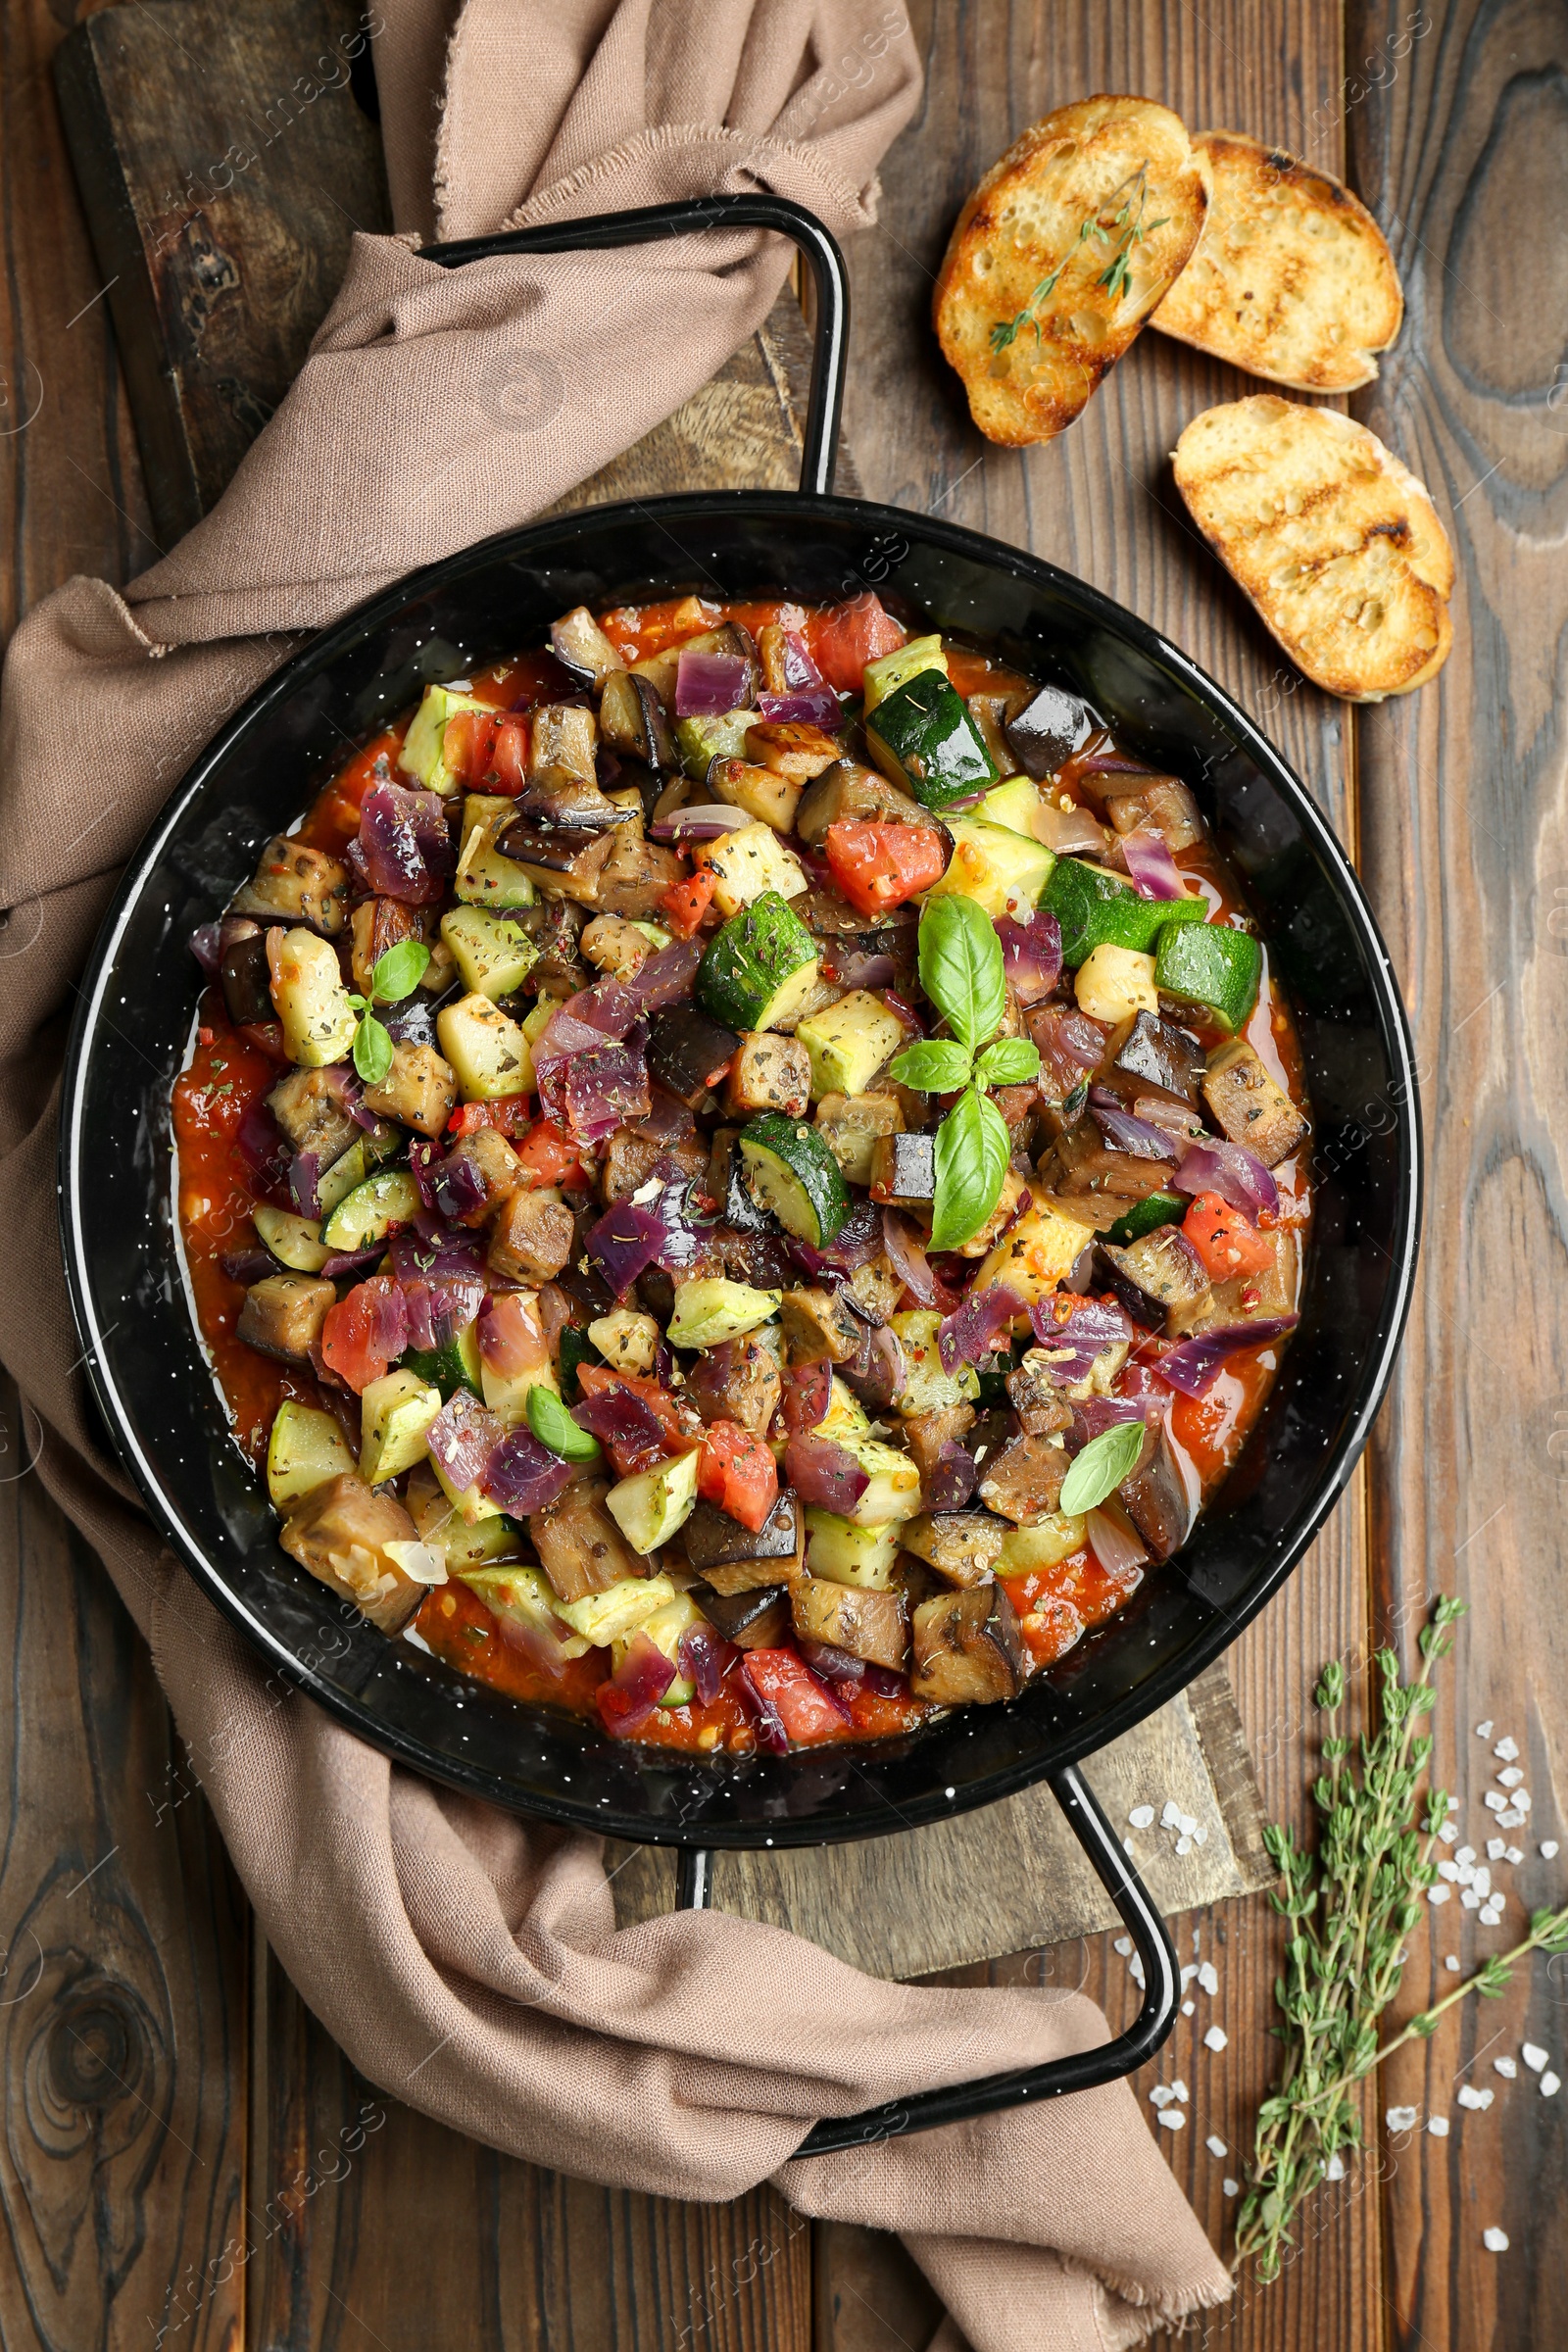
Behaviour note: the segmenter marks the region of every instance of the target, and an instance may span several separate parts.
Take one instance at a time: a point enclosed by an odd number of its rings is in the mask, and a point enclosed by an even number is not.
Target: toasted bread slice
[[[1179,273],[1199,239],[1205,206],[1203,183],[1185,127],[1176,114],[1145,98],[1100,95],[1060,108],[1032,126],[986,175],[959,215],[939,276],[932,311],[943,353],[964,382],[974,422],[992,440],[1013,447],[1049,440],[1071,423]]]
[[[1367,428],[1333,411],[1261,394],[1204,411],[1185,428],[1174,455],[1175,481],[1198,525],[1290,657],[1318,686],[1348,701],[1371,702],[1413,690],[1439,671],[1452,645],[1448,601],[1455,581],[1452,551],[1423,484]]]
[[[1379,371],[1374,354],[1394,342],[1403,318],[1403,297],[1393,256],[1375,220],[1358,199],[1336,178],[1242,134],[1210,130],[1193,140],[1210,198],[1203,229],[1190,262],[1150,320],[1155,328],[1263,378],[1304,391],[1348,391],[1372,381]]]

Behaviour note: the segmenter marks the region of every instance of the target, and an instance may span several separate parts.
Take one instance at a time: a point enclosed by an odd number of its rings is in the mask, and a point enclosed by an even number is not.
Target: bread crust
[[[1369,429],[1333,410],[1259,394],[1204,411],[1184,429],[1174,455],[1175,482],[1197,524],[1292,661],[1324,690],[1350,702],[1371,702],[1412,691],[1437,673],[1452,647],[1449,606],[1455,575],[1451,548],[1425,487]]]
[[[1403,319],[1403,296],[1393,255],[1372,215],[1341,180],[1244,134],[1220,130],[1198,133],[1192,141],[1209,198],[1203,229],[1189,263],[1149,321],[1158,330],[1267,380],[1304,391],[1347,392],[1373,381],[1378,373],[1377,353],[1396,341]]]
[[[1199,240],[1206,202],[1202,176],[1183,123],[1172,111],[1141,97],[1101,94],[1058,109],[1030,127],[987,173],[959,213],[938,278],[932,313],[943,354],[963,380],[974,421],[991,440],[1014,447],[1052,439],[1073,421],[1175,280]]]

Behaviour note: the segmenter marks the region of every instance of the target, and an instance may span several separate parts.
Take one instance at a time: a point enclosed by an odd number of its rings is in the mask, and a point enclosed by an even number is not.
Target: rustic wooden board
[[[1049,1792],[1040,1788],[962,1818],[852,1845],[716,1855],[711,1907],[793,1931],[868,1973],[907,1980],[1115,1925],[1116,1913]],[[1262,1816],[1225,1669],[1220,1665],[1164,1709],[1092,1758],[1084,1770],[1112,1823],[1128,1837],[1136,1865],[1155,1902],[1168,1914],[1254,1891],[1273,1876],[1261,1843]],[[610,1842],[617,1926],[641,1921],[673,1907],[674,1854]],[[1179,1857],[1174,1833],[1157,1825],[1167,1798],[1198,1823],[1201,1838]],[[1129,1812],[1147,1803],[1155,1807],[1155,1828],[1126,1830]],[[1222,1782],[1232,1797],[1229,1813],[1219,1793]]]
[[[1534,1802],[1527,1826],[1507,1832],[1529,1859],[1495,1874],[1509,1891],[1503,1927],[1487,1931],[1456,1904],[1436,1915],[1413,1993],[1425,1998],[1450,1984],[1438,1956],[1456,1951],[1467,1967],[1516,1940],[1527,1909],[1568,1898],[1568,1859],[1542,1860],[1538,1840],[1562,1837],[1568,1740],[1568,1595],[1565,1216],[1568,1141],[1561,1048],[1568,1035],[1568,791],[1561,711],[1568,580],[1561,550],[1568,511],[1568,249],[1560,220],[1568,137],[1568,21],[1553,0],[1430,11],[1431,33],[1410,41],[1405,12],[1392,1],[1354,12],[1351,56],[1380,60],[1387,91],[1349,115],[1357,183],[1387,222],[1420,332],[1421,365],[1393,367],[1353,407],[1430,485],[1454,538],[1456,647],[1436,690],[1369,713],[1361,728],[1365,861],[1415,1026],[1429,1153],[1426,1253],[1393,1404],[1379,1431],[1380,1614],[1411,1656],[1411,1628],[1434,1587],[1470,1599],[1441,1734],[1442,1777],[1460,1793],[1463,1835],[1480,1849],[1494,1826],[1481,1797],[1497,1765],[1477,1722],[1515,1739]],[[1561,2339],[1568,2289],[1568,2197],[1561,2104],[1493,2074],[1492,2059],[1532,2039],[1568,2075],[1568,1989],[1561,1961],[1525,1972],[1505,2000],[1469,2005],[1394,2065],[1384,2097],[1453,2118],[1449,2138],[1395,2141],[1388,2192],[1393,2318],[1401,2342],[1518,2345]],[[1495,2090],[1489,2113],[1463,2113],[1454,2101],[1463,2081]],[[1511,2239],[1500,2258],[1484,2250],[1481,2231],[1495,2223]]]

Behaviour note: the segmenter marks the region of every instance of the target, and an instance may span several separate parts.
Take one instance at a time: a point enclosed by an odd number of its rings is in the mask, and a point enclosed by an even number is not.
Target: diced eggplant
[[[379,1085],[366,1088],[364,1099],[367,1107],[389,1118],[396,1119],[432,1139],[440,1136],[457,1102],[458,1089],[455,1073],[433,1045],[399,1042],[394,1043],[392,1067]]]
[[[669,1160],[671,1169],[661,1169],[661,1175],[674,1182],[699,1178],[707,1171],[708,1153],[695,1132],[666,1143],[638,1129],[624,1126],[615,1129],[608,1140],[600,1181],[601,1196],[607,1207],[634,1196],[650,1178],[662,1160]]]
[[[783,1231],[742,1232],[726,1224],[715,1237],[723,1262],[724,1274],[730,1279],[763,1290],[783,1290],[796,1278],[796,1271]]]
[[[1004,780],[1020,773],[1020,763],[1008,743],[1005,730],[1008,718],[1019,709],[1019,697],[1000,694],[974,694],[964,699],[999,778]]]
[[[848,1276],[845,1287],[855,1304],[877,1324],[888,1323],[898,1308],[904,1290],[903,1276],[894,1271],[890,1259],[884,1253],[857,1268]]]
[[[1060,768],[1068,758],[1085,743],[1092,729],[1084,704],[1057,686],[1041,687],[1023,709],[1005,724],[1007,743],[1022,768],[1037,781]]]
[[[962,1441],[975,1422],[974,1408],[968,1402],[917,1412],[903,1419],[902,1432],[907,1449],[919,1469],[923,1488],[936,1472],[946,1446]]]
[[[1202,1317],[1210,1300],[1209,1280],[1193,1246],[1177,1226],[1165,1224],[1125,1248],[1102,1242],[1096,1250],[1096,1268],[1104,1286],[1113,1292],[1140,1325],[1156,1332],[1184,1333]]]
[[[861,1324],[859,1344],[854,1356],[839,1364],[839,1374],[847,1386],[874,1415],[889,1412],[906,1386],[906,1370],[902,1344],[897,1334],[879,1319],[873,1321],[847,1287],[840,1297],[858,1314]]]
[[[782,1387],[778,1365],[768,1348],[749,1334],[704,1351],[687,1377],[684,1396],[706,1422],[727,1421],[757,1434],[765,1433],[780,1402]]]
[[[749,728],[745,738],[747,760],[764,767],[791,783],[801,787],[814,780],[842,759],[842,746],[817,726],[807,722],[765,721]]]
[[[422,1601],[427,1587],[410,1576],[386,1546],[418,1542],[414,1519],[396,1498],[376,1492],[346,1471],[317,1486],[301,1497],[284,1522],[278,1539],[282,1548],[334,1592],[353,1603],[382,1633],[395,1633],[408,1623]]]
[[[1195,799],[1188,787],[1174,777],[1156,776],[1129,779],[1141,787],[1135,792],[1108,795],[1105,809],[1118,836],[1139,829],[1150,829],[1159,834],[1172,853],[1195,846],[1204,838],[1204,827]]]
[[[504,1202],[492,1230],[486,1260],[491,1272],[503,1280],[531,1286],[559,1275],[571,1255],[574,1228],[571,1212],[564,1203],[546,1200],[526,1190],[519,1190]]]
[[[1107,1140],[1092,1110],[1087,1112],[1074,1126],[1048,1146],[1039,1162],[1040,1177],[1053,1192],[1069,1200],[1079,1196],[1096,1196],[1124,1204],[1142,1200],[1164,1186],[1173,1169],[1174,1159],[1149,1157],[1121,1149]]]
[[[809,1050],[797,1039],[768,1032],[743,1032],[729,1073],[724,1103],[731,1115],[745,1119],[758,1111],[776,1110],[790,1117],[804,1117],[808,1107],[811,1070]]]
[[[586,607],[579,606],[553,623],[550,632],[552,650],[563,665],[600,689],[611,677],[624,668],[623,661]]]
[[[540,955],[529,979],[543,989],[568,995],[584,984],[587,978],[580,956],[580,941],[585,919],[581,908],[568,899],[549,898],[518,911],[512,917],[525,930]]]
[[[1110,1067],[1100,1082],[1115,1085],[1114,1071],[1163,1090],[1172,1097],[1196,1106],[1205,1067],[1203,1051],[1195,1038],[1178,1024],[1161,1016],[1140,1010],[1126,1030],[1113,1035],[1106,1050]]]
[[[717,1589],[733,1592],[748,1589],[761,1582],[787,1581],[803,1572],[800,1563],[804,1553],[804,1518],[797,1495],[788,1488],[778,1497],[761,1530],[750,1530],[707,1499],[700,1499],[683,1527],[683,1542],[689,1565],[704,1576],[720,1579]],[[727,1575],[756,1568],[765,1565],[765,1576]]]
[[[1005,1380],[1008,1396],[1026,1436],[1047,1436],[1060,1432],[1071,1426],[1072,1410],[1057,1387],[1053,1362],[1046,1348],[1032,1348]]]
[[[559,792],[564,778],[597,788],[598,724],[593,710],[576,699],[537,706],[529,714],[527,774],[530,786],[541,781]]]
[[[1296,1151],[1308,1133],[1308,1122],[1268,1073],[1254,1049],[1244,1038],[1232,1038],[1209,1054],[1202,1086],[1203,1097],[1217,1124],[1229,1141],[1244,1147],[1271,1168]]]
[[[879,1137],[873,1147],[870,1183],[871,1198],[882,1203],[905,1206],[930,1206],[935,1198],[934,1138],[924,1134],[895,1134]]]
[[[581,939],[581,952],[588,961],[613,978],[625,981],[632,979],[647,960],[652,949],[648,936],[636,923],[612,914],[604,914],[596,917],[585,926]]]
[[[784,836],[793,830],[804,787],[765,764],[719,753],[710,761],[704,799],[733,807]]]
[[[837,1365],[855,1356],[860,1344],[860,1325],[836,1293],[821,1287],[802,1287],[785,1293],[779,1314],[788,1357],[792,1367],[822,1361]]]
[[[808,845],[820,848],[832,823],[853,821],[901,822],[936,827],[940,820],[875,770],[843,758],[816,777],[799,805],[795,829]],[[853,916],[846,929],[863,924],[863,916]]]
[[[1162,1563],[1182,1544],[1188,1533],[1191,1515],[1186,1487],[1162,1421],[1147,1426],[1145,1443],[1139,1462],[1118,1489],[1123,1504],[1155,1562]]]
[[[612,836],[610,852],[596,877],[588,903],[606,912],[633,920],[657,920],[662,912],[662,899],[670,887],[685,878],[685,869],[675,853],[646,839],[639,824],[627,824]]]
[[[520,867],[524,876],[537,887],[575,900],[578,904],[597,907],[597,883],[617,836],[613,828],[584,834],[543,827],[520,817],[509,822],[495,841],[497,853]]]
[[[220,981],[228,1017],[236,1026],[269,1022],[274,1017],[270,985],[270,969],[265,934],[253,924],[244,935],[233,938],[221,956]]]
[[[903,1106],[897,1093],[868,1090],[855,1097],[836,1092],[825,1095],[817,1104],[814,1120],[848,1180],[867,1186],[872,1178],[874,1151],[878,1139],[903,1133],[906,1124]]]
[[[496,1128],[482,1127],[457,1140],[442,1164],[443,1185],[437,1198],[446,1198],[445,1178],[450,1171],[460,1189],[458,1197],[470,1190],[478,1196],[472,1207],[461,1213],[448,1207],[445,1212],[466,1227],[482,1226],[497,1206],[516,1195],[525,1182],[523,1164],[508,1140]]]
[[[675,743],[663,706],[650,679],[622,670],[606,681],[600,707],[600,725],[603,738],[615,752],[635,758],[656,771],[668,771],[676,765]]]
[[[322,1068],[300,1068],[292,1071],[268,1095],[268,1106],[296,1152],[312,1151],[323,1168],[338,1159],[356,1139],[359,1131],[345,1104],[337,1077]]]
[[[1010,1167],[1004,1171],[1002,1189],[992,1213],[970,1238],[959,1246],[957,1253],[970,1258],[985,1257],[1014,1221],[1027,1189],[1024,1178]]]
[[[1015,1696],[1027,1679],[1028,1661],[1016,1614],[1002,1585],[993,1583],[948,1592],[920,1603],[913,1612],[913,1667],[910,1690],[917,1697],[943,1705],[998,1703]]]
[[[944,1512],[925,1512],[906,1522],[900,1532],[904,1546],[928,1563],[950,1586],[966,1587],[986,1582],[994,1575],[1009,1523],[987,1510],[961,1509]]]
[[[1021,1433],[995,1453],[988,1450],[980,1465],[979,1499],[992,1511],[1018,1526],[1036,1525],[1055,1512],[1069,1460],[1059,1437]]]
[[[791,1624],[790,1585],[778,1584],[723,1594],[710,1583],[701,1581],[688,1588],[690,1598],[720,1634],[737,1647],[748,1650],[777,1646]]]
[[[389,898],[372,898],[361,902],[350,912],[351,971],[354,988],[368,997],[371,992],[374,968],[381,956],[408,938],[424,939],[426,924],[422,910]]]
[[[903,1672],[909,1662],[909,1638],[906,1596],[896,1590],[879,1591],[850,1586],[833,1581],[807,1577],[790,1587],[793,1628],[799,1638],[829,1644],[868,1663]]]
[[[299,1274],[269,1275],[249,1288],[236,1324],[237,1339],[264,1353],[288,1362],[308,1362],[312,1345],[318,1339],[326,1315],[336,1302],[336,1292],[332,1282]]]
[[[643,1572],[645,1564],[634,1555],[605,1503],[611,1482],[605,1479],[575,1478],[553,1502],[528,1517],[528,1531],[536,1553],[560,1600],[570,1603]]]
[[[237,894],[230,912],[284,924],[301,924],[326,936],[335,936],[344,926],[349,870],[338,859],[282,835],[271,840],[263,851],[253,879]]]
[[[692,1003],[681,1003],[655,1012],[651,1022],[647,1057],[650,1076],[690,1108],[696,1108],[710,1090],[721,1084],[741,1043],[737,1032],[711,1019]]]

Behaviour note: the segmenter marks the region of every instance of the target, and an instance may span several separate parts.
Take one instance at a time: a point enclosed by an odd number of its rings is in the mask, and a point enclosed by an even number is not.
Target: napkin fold
[[[717,1914],[682,1914],[617,1933],[599,1840],[508,1816],[398,1769],[263,1669],[163,1546],[101,1443],[84,1392],[57,1245],[54,1168],[58,1065],[75,979],[121,867],[196,751],[300,639],[405,571],[533,514],[670,414],[766,316],[790,258],[777,237],[710,233],[619,254],[494,261],[449,272],[420,258],[416,240],[760,185],[805,202],[844,237],[875,220],[877,161],[919,103],[920,70],[906,19],[889,0],[381,0],[362,21],[376,63],[397,237],[356,237],[344,281],[297,381],[212,514],[125,590],[76,577],[42,602],[15,632],[0,693],[0,1145],[16,1272],[0,1298],[0,1352],[43,1427],[38,1475],[102,1556],[151,1649],[179,1729],[268,1936],[303,1996],[368,2078],[452,2126],[536,2163],[647,2192],[724,2200],[770,2177],[800,2211],[900,2230],[951,2313],[939,2341],[993,2352],[1104,2352],[1228,2294],[1228,2282],[1124,2084],[824,2159],[790,2160],[813,2120],[1096,2044],[1108,2029],[1087,1999],[1051,1990],[944,1990],[875,1982],[783,1932]],[[72,837],[53,779],[70,778],[90,816]]]

